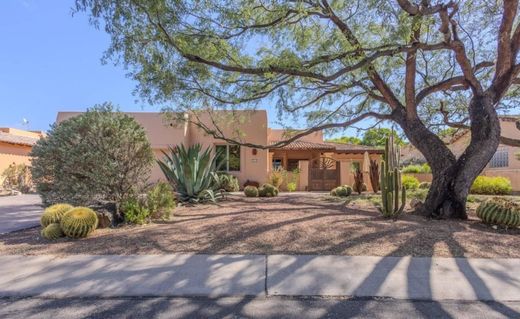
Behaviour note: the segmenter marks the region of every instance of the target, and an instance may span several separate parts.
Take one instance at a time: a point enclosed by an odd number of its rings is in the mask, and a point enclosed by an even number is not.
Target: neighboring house
[[[0,174],[13,163],[30,165],[30,159],[29,154],[31,151],[32,147],[44,133],[40,131],[29,131],[10,128],[0,128]]]
[[[262,183],[267,182],[273,169],[283,168],[291,172],[295,169],[299,169],[300,173],[296,182],[298,190],[320,190],[327,191],[339,185],[347,184],[352,185],[353,181],[352,169],[357,166],[364,171],[365,182],[370,190],[368,167],[368,158],[380,160],[381,149],[356,145],[328,143],[324,142],[322,132],[315,132],[283,147],[278,148],[260,149],[229,144],[206,134],[193,123],[202,123],[211,129],[216,127],[212,124],[215,120],[223,130],[225,135],[238,139],[242,142],[268,146],[286,138],[289,134],[283,130],[268,128],[267,112],[263,110],[255,111],[234,111],[232,117],[230,112],[217,112],[213,118],[208,114],[200,114],[196,116],[184,115],[189,120],[180,125],[176,125],[169,121],[160,113],[139,112],[131,113],[126,113],[134,118],[146,131],[157,159],[162,159],[162,151],[166,151],[168,147],[180,144],[188,146],[198,143],[206,147],[212,147],[216,150],[221,150],[223,155],[219,160],[223,164],[224,170],[237,177],[242,185],[248,180]],[[76,112],[59,112],[57,116],[57,123],[61,122],[80,113]],[[158,166],[154,165],[150,180],[158,180],[164,178]]]
[[[516,158],[515,154],[520,152],[520,148],[500,144],[496,152],[484,170],[481,175],[490,176],[501,176],[506,177],[511,180],[512,187],[514,191],[520,191],[520,161]],[[516,139],[520,139],[520,131],[516,127],[516,121],[520,120],[520,116],[500,116],[501,128],[501,135],[505,137]],[[470,135],[469,131],[461,131],[454,135],[448,142],[448,146],[457,157],[461,155],[470,142]],[[404,162],[424,162],[424,157],[413,147],[403,148],[402,156]]]

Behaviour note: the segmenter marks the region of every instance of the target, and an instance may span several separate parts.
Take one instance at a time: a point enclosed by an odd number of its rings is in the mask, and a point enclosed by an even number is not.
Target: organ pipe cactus
[[[477,217],[479,217],[484,223],[494,225],[499,225],[504,227],[513,228],[520,226],[520,205],[513,202],[509,200],[502,198],[494,198],[484,202],[480,204],[476,211]]]
[[[394,142],[393,134],[391,134],[386,141],[384,157],[384,161],[381,162],[381,167],[380,184],[382,200],[382,205],[378,208],[384,217],[391,218],[395,218],[403,212],[406,200],[406,191],[401,182],[401,174],[399,167],[400,149]]]

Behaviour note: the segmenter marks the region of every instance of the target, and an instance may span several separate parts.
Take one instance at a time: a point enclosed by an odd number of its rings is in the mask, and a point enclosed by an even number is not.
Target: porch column
[[[300,172],[298,188],[299,191],[304,191],[308,190],[309,172],[309,161],[307,160],[300,160],[298,163],[299,168]]]
[[[340,184],[343,185],[350,185],[349,182],[349,174],[351,174],[351,161],[349,160],[341,160],[339,164],[340,164]]]

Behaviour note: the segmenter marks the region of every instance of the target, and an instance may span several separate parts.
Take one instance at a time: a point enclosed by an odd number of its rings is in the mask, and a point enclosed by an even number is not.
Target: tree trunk
[[[444,143],[434,134],[426,128],[418,118],[408,119],[405,114],[397,115],[398,122],[411,142],[425,157],[432,169],[433,180],[430,189],[424,204],[417,208],[416,213],[429,217],[447,219],[467,219],[466,202],[469,191],[474,180],[483,170],[494,154],[499,144],[500,136],[500,123],[491,98],[486,95],[472,97],[469,106],[469,112],[471,124],[471,138],[470,143],[461,156],[457,159]]]

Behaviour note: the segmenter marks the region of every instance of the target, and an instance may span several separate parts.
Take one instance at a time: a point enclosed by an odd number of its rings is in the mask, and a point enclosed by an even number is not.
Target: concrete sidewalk
[[[308,256],[278,255],[267,256],[255,255],[203,255],[175,254],[168,255],[110,256],[90,256],[81,255],[62,258],[50,256],[0,256],[0,297],[23,297],[27,296],[60,297],[180,296],[263,296],[267,295],[314,296],[383,297],[417,300],[455,300],[520,301],[520,259],[489,259],[390,257]]]
[[[37,195],[23,194],[25,195],[11,196],[4,196],[0,197],[0,234],[37,226],[40,224],[40,217],[43,211],[40,197]]]

